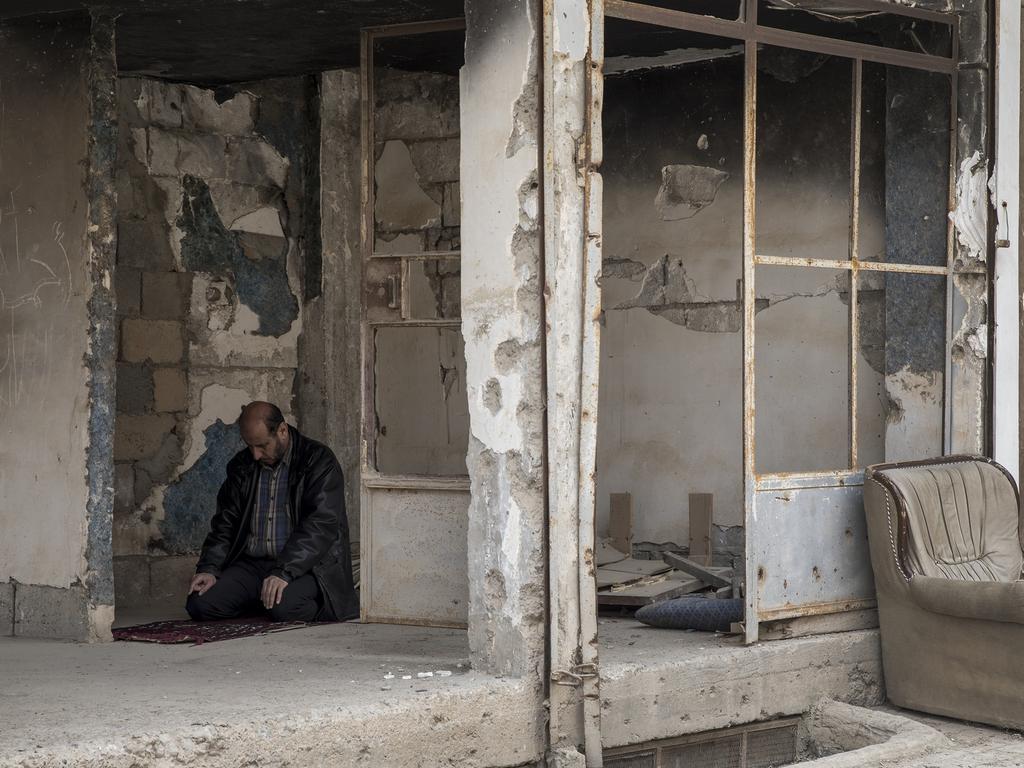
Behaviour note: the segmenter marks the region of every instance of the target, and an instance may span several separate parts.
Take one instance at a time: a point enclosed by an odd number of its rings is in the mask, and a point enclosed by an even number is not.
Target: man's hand
[[[189,594],[196,593],[203,595],[216,583],[217,577],[212,574],[206,573],[197,573],[192,579],[190,585]]]
[[[276,576],[268,576],[263,583],[261,595],[261,600],[265,608],[268,610],[281,603],[284,589],[288,586],[288,582]]]

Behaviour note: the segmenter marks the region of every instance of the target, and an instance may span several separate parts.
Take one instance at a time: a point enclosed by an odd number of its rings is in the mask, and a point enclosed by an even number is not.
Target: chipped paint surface
[[[987,253],[987,195],[988,163],[982,160],[980,151],[976,150],[972,155],[961,162],[956,181],[956,204],[949,216],[954,225],[958,242],[964,250],[965,256],[976,261],[985,261]]]

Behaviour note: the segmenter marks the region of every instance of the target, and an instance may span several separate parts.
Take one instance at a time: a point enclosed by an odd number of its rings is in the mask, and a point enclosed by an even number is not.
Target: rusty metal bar
[[[877,602],[875,598],[866,598],[853,600],[811,604],[804,604],[762,611],[759,617],[761,621],[770,621],[779,619],[821,615],[871,609],[877,607]]]
[[[880,63],[934,72],[951,73],[956,67],[952,59],[925,54],[888,49],[877,46],[821,37],[809,34],[763,27],[758,27],[756,34],[757,42],[827,55],[849,58],[859,58]]]
[[[849,260],[825,259],[777,256],[759,254],[754,257],[756,265],[766,265],[792,267],[804,267],[843,270],[853,270],[853,262]],[[858,261],[857,269],[861,271],[894,272],[913,274],[921,274],[945,276],[949,273],[949,267],[943,266],[917,265],[913,264],[864,261]]]
[[[384,38],[406,36],[436,32],[465,30],[466,26],[465,19],[461,17],[428,21],[401,23],[397,24],[364,28],[364,31],[378,38]]]
[[[953,277],[956,254],[956,238],[955,229],[951,218],[947,215],[947,268],[948,272],[946,280],[946,323],[943,391],[943,450],[945,454],[953,454],[953,409],[952,386],[953,382],[952,347],[955,332],[953,307],[955,286]],[[956,196],[955,187],[957,167],[957,159],[958,68],[953,71],[950,80],[950,133],[948,196],[947,210],[952,211],[956,208]],[[953,61],[959,61],[959,31],[960,21],[957,15],[954,26],[953,49]]]
[[[399,490],[427,490],[450,491],[470,491],[470,480],[468,476],[453,476],[449,477],[437,476],[399,475],[383,475],[376,473],[371,473],[363,478],[365,486],[372,489]]]
[[[745,562],[746,604],[744,626],[744,641],[753,644],[758,638],[758,593],[757,564],[754,556],[757,521],[755,484],[755,316],[756,294],[755,278],[756,228],[756,138],[757,86],[757,44],[749,39],[745,45],[744,122],[743,271],[743,350],[744,356],[743,379],[743,460],[744,464],[746,555]],[[748,8],[746,26],[751,29],[756,23],[756,2]]]
[[[606,0],[606,16],[660,26],[686,30],[712,35],[849,58],[856,58],[910,68],[947,73],[955,71],[955,61],[951,58],[885,48],[879,46],[760,26],[750,23],[751,17],[756,15],[756,2],[749,2],[747,22],[732,21],[680,11],[649,6],[626,0]]]
[[[862,60],[856,59],[853,63],[853,77],[851,113],[851,156],[850,259],[851,263],[850,278],[849,309],[850,369],[849,373],[850,421],[850,468],[857,468],[859,463],[858,422],[858,363],[860,339],[858,298],[859,294],[859,244],[861,160],[862,105]]]
[[[438,250],[440,251],[408,252],[391,253],[375,252],[371,253],[368,258],[377,259],[405,259],[412,260],[449,259],[460,258],[462,252],[458,250]]]
[[[863,485],[863,471],[857,470],[837,470],[836,471],[810,472],[776,473],[757,475],[755,479],[755,490],[759,493],[786,490],[797,490],[815,488],[832,488]]]

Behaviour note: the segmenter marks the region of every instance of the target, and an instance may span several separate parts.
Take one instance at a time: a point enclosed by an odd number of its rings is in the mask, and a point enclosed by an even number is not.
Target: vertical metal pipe
[[[853,75],[851,117],[851,211],[849,257],[851,262],[849,310],[850,366],[849,392],[850,402],[850,468],[856,470],[859,464],[858,410],[857,396],[858,382],[859,324],[859,240],[861,161],[862,103],[862,60],[856,59],[853,63]]]
[[[600,278],[602,263],[603,185],[599,169],[602,158],[603,51],[604,45],[603,0],[592,0],[590,11],[590,51],[587,72],[587,117],[585,188],[586,205],[585,252],[583,283],[583,334],[580,418],[580,480],[579,501],[580,529],[579,586],[584,743],[587,768],[601,768],[603,762],[596,582],[595,541],[596,493],[596,454],[599,395],[601,298]]]
[[[755,460],[755,312],[756,291],[755,280],[756,267],[754,258],[756,251],[755,223],[756,181],[756,108],[757,86],[757,44],[749,39],[745,44],[744,127],[743,270],[743,346],[744,350],[743,385],[743,421],[744,429],[743,452],[745,498],[745,572],[746,605],[744,622],[746,643],[756,642],[758,637],[758,608],[759,568],[758,564]],[[748,24],[756,23],[756,2],[751,1],[755,8],[748,9]]]

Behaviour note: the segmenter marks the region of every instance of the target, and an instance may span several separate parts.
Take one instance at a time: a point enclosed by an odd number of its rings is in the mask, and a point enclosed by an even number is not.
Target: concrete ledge
[[[20,584],[14,587],[14,634],[21,637],[89,640],[90,636],[90,624],[88,612],[88,600],[84,589],[80,586],[65,588]]]
[[[370,706],[326,708],[276,719],[230,723],[198,723],[194,727],[129,735],[115,741],[103,740],[38,750],[22,757],[0,756],[0,768],[137,768],[177,768],[190,765],[213,768],[245,766],[364,765],[396,767],[455,765],[470,768],[501,768],[535,763],[541,756],[542,724],[538,692],[522,681],[504,681],[467,675],[447,690],[440,690],[412,699],[384,698]]]
[[[736,638],[647,628],[631,620],[601,620],[602,659],[603,741],[606,748],[624,746],[807,712],[823,696],[863,706],[879,705],[884,699],[878,631],[870,630],[823,635],[743,646]]]
[[[952,746],[948,738],[932,727],[893,713],[871,710],[823,698],[808,714],[803,723],[807,743],[811,744],[816,753],[836,753],[801,764],[812,768],[866,768],[873,766],[900,764],[913,758]]]

